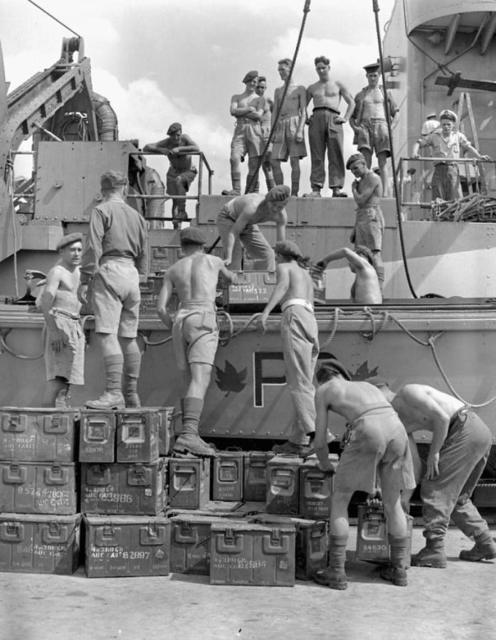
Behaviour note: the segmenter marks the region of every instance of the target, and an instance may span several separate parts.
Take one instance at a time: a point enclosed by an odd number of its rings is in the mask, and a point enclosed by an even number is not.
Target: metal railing
[[[456,165],[459,171],[461,192],[460,199],[466,195],[479,194],[483,196],[496,196],[496,160],[484,160],[477,158],[461,158],[453,159],[442,157],[408,157],[400,158],[398,171],[400,190],[400,202],[402,207],[418,207],[429,210],[432,206],[432,195],[431,184],[435,165],[442,164]]]

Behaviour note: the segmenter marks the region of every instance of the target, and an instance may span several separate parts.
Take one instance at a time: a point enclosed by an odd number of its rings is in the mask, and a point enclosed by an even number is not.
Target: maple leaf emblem
[[[362,381],[377,375],[378,373],[378,367],[375,367],[369,370],[368,361],[365,361],[360,365],[354,373],[351,373],[352,380],[357,381]]]
[[[234,366],[230,362],[226,360],[224,370],[217,366],[215,366],[216,374],[216,383],[219,389],[226,392],[225,397],[229,395],[230,392],[236,392],[238,393],[243,390],[246,385],[245,380],[247,373],[247,367],[238,372]]]

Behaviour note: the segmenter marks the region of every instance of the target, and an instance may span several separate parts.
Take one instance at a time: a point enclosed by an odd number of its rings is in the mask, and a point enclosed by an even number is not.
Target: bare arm
[[[190,137],[185,134],[184,133],[182,137],[185,144],[180,145],[172,149],[172,152],[176,154],[186,154],[194,152],[198,152],[200,151],[199,147]]]
[[[364,188],[363,186],[361,191],[358,191],[358,182],[354,181],[352,184],[352,190],[355,201],[359,207],[364,206],[372,196],[375,193],[380,196],[382,193],[382,188],[380,178],[374,174],[369,174],[369,179],[367,184]]]
[[[305,87],[301,86],[298,91],[299,107],[299,118],[297,130],[295,136],[295,140],[298,142],[302,142],[304,135],[304,126],[306,122],[307,118],[307,113],[306,106],[307,104]]]
[[[326,393],[324,387],[320,387],[316,389],[315,397],[316,419],[315,426],[316,430],[313,444],[315,452],[319,461],[319,467],[324,471],[332,471],[332,466],[329,461],[328,455],[327,436],[327,429],[328,407],[326,397]]]
[[[277,279],[275,288],[273,290],[264,310],[259,319],[259,324],[265,332],[268,316],[275,307],[282,299],[288,290],[290,283],[289,273],[287,269],[282,266],[279,263],[276,268],[276,277]]]
[[[325,267],[329,262],[341,259],[347,259],[349,263],[354,265],[356,268],[360,270],[364,268],[364,260],[360,256],[350,249],[346,247],[339,249],[332,252],[322,260],[317,265]]]
[[[171,149],[165,146],[161,146],[160,143],[151,143],[149,144],[148,144],[143,147],[143,151],[145,152],[157,154],[161,154],[167,156],[171,155]]]
[[[277,241],[284,241],[286,238],[286,236],[287,214],[285,210],[282,210],[279,219],[276,223],[276,237]]]
[[[232,254],[234,246],[236,240],[244,229],[246,225],[251,223],[252,213],[242,212],[229,230],[227,237],[226,245],[225,250],[225,258],[224,262],[226,266],[229,266],[232,260]]]
[[[173,288],[173,284],[168,270],[164,275],[163,284],[161,290],[159,294],[157,305],[157,311],[159,316],[166,328],[170,329],[172,324],[172,320],[167,310],[167,306],[170,300],[172,294]]]
[[[62,350],[66,341],[64,334],[58,327],[54,316],[52,310],[54,300],[61,281],[60,269],[56,266],[49,271],[46,284],[40,300],[40,306],[43,313],[46,324],[52,335],[51,346],[54,351],[58,352]]]
[[[239,102],[239,95],[234,95],[231,99],[230,110],[230,114],[235,117],[247,116],[255,111],[255,108],[252,106],[248,106],[242,107],[238,106]]]
[[[339,119],[343,122],[347,122],[350,118],[355,108],[355,101],[353,97],[346,87],[339,82],[336,82],[340,90],[340,95],[347,104],[347,109],[344,116]]]
[[[219,271],[227,281],[231,284],[237,284],[238,280],[237,274],[236,273],[229,270],[225,265],[223,261],[219,258],[220,262]]]

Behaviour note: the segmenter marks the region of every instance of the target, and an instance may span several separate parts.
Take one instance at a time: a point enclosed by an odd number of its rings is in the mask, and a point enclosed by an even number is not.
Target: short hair
[[[370,249],[367,247],[363,245],[358,245],[355,249],[355,253],[363,257],[368,261],[370,265],[375,267],[374,262],[373,255]]]
[[[265,199],[267,202],[271,202],[284,201],[290,198],[290,188],[286,185],[276,185],[266,194]]]
[[[330,357],[322,361],[316,373],[316,378],[318,383],[321,384],[339,375],[351,382],[351,375],[341,362],[336,357],[331,354]]]
[[[288,240],[283,241],[279,241],[274,245],[274,249],[275,253],[285,257],[291,258],[297,260],[303,258],[301,250],[296,243]]]
[[[258,78],[258,82],[264,81],[265,83],[266,81],[266,77],[264,76],[259,76]]]
[[[177,122],[173,122],[169,127],[167,131],[167,135],[172,135],[177,132],[180,131],[182,132],[182,127],[181,123]]]
[[[330,61],[327,57],[323,56],[318,56],[316,57],[315,57],[314,61],[315,67],[318,63],[322,63],[328,66],[330,65]]]
[[[362,153],[358,152],[359,153],[352,154],[348,159],[346,163],[346,169],[350,169],[351,165],[355,162],[360,161],[364,162],[366,165],[366,161],[364,156]]]
[[[289,58],[284,58],[278,61],[278,65],[284,65],[290,67],[292,63],[292,60]]]
[[[100,181],[101,189],[107,191],[113,191],[127,184],[127,178],[123,172],[112,170],[108,171],[101,175]]]

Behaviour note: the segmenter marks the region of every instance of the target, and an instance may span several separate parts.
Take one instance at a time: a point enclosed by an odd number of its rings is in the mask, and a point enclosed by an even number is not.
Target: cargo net
[[[438,221],[456,221],[479,222],[496,222],[496,198],[479,194],[470,194],[460,199],[451,201],[446,201],[439,199],[433,201],[431,207],[432,219]]]

